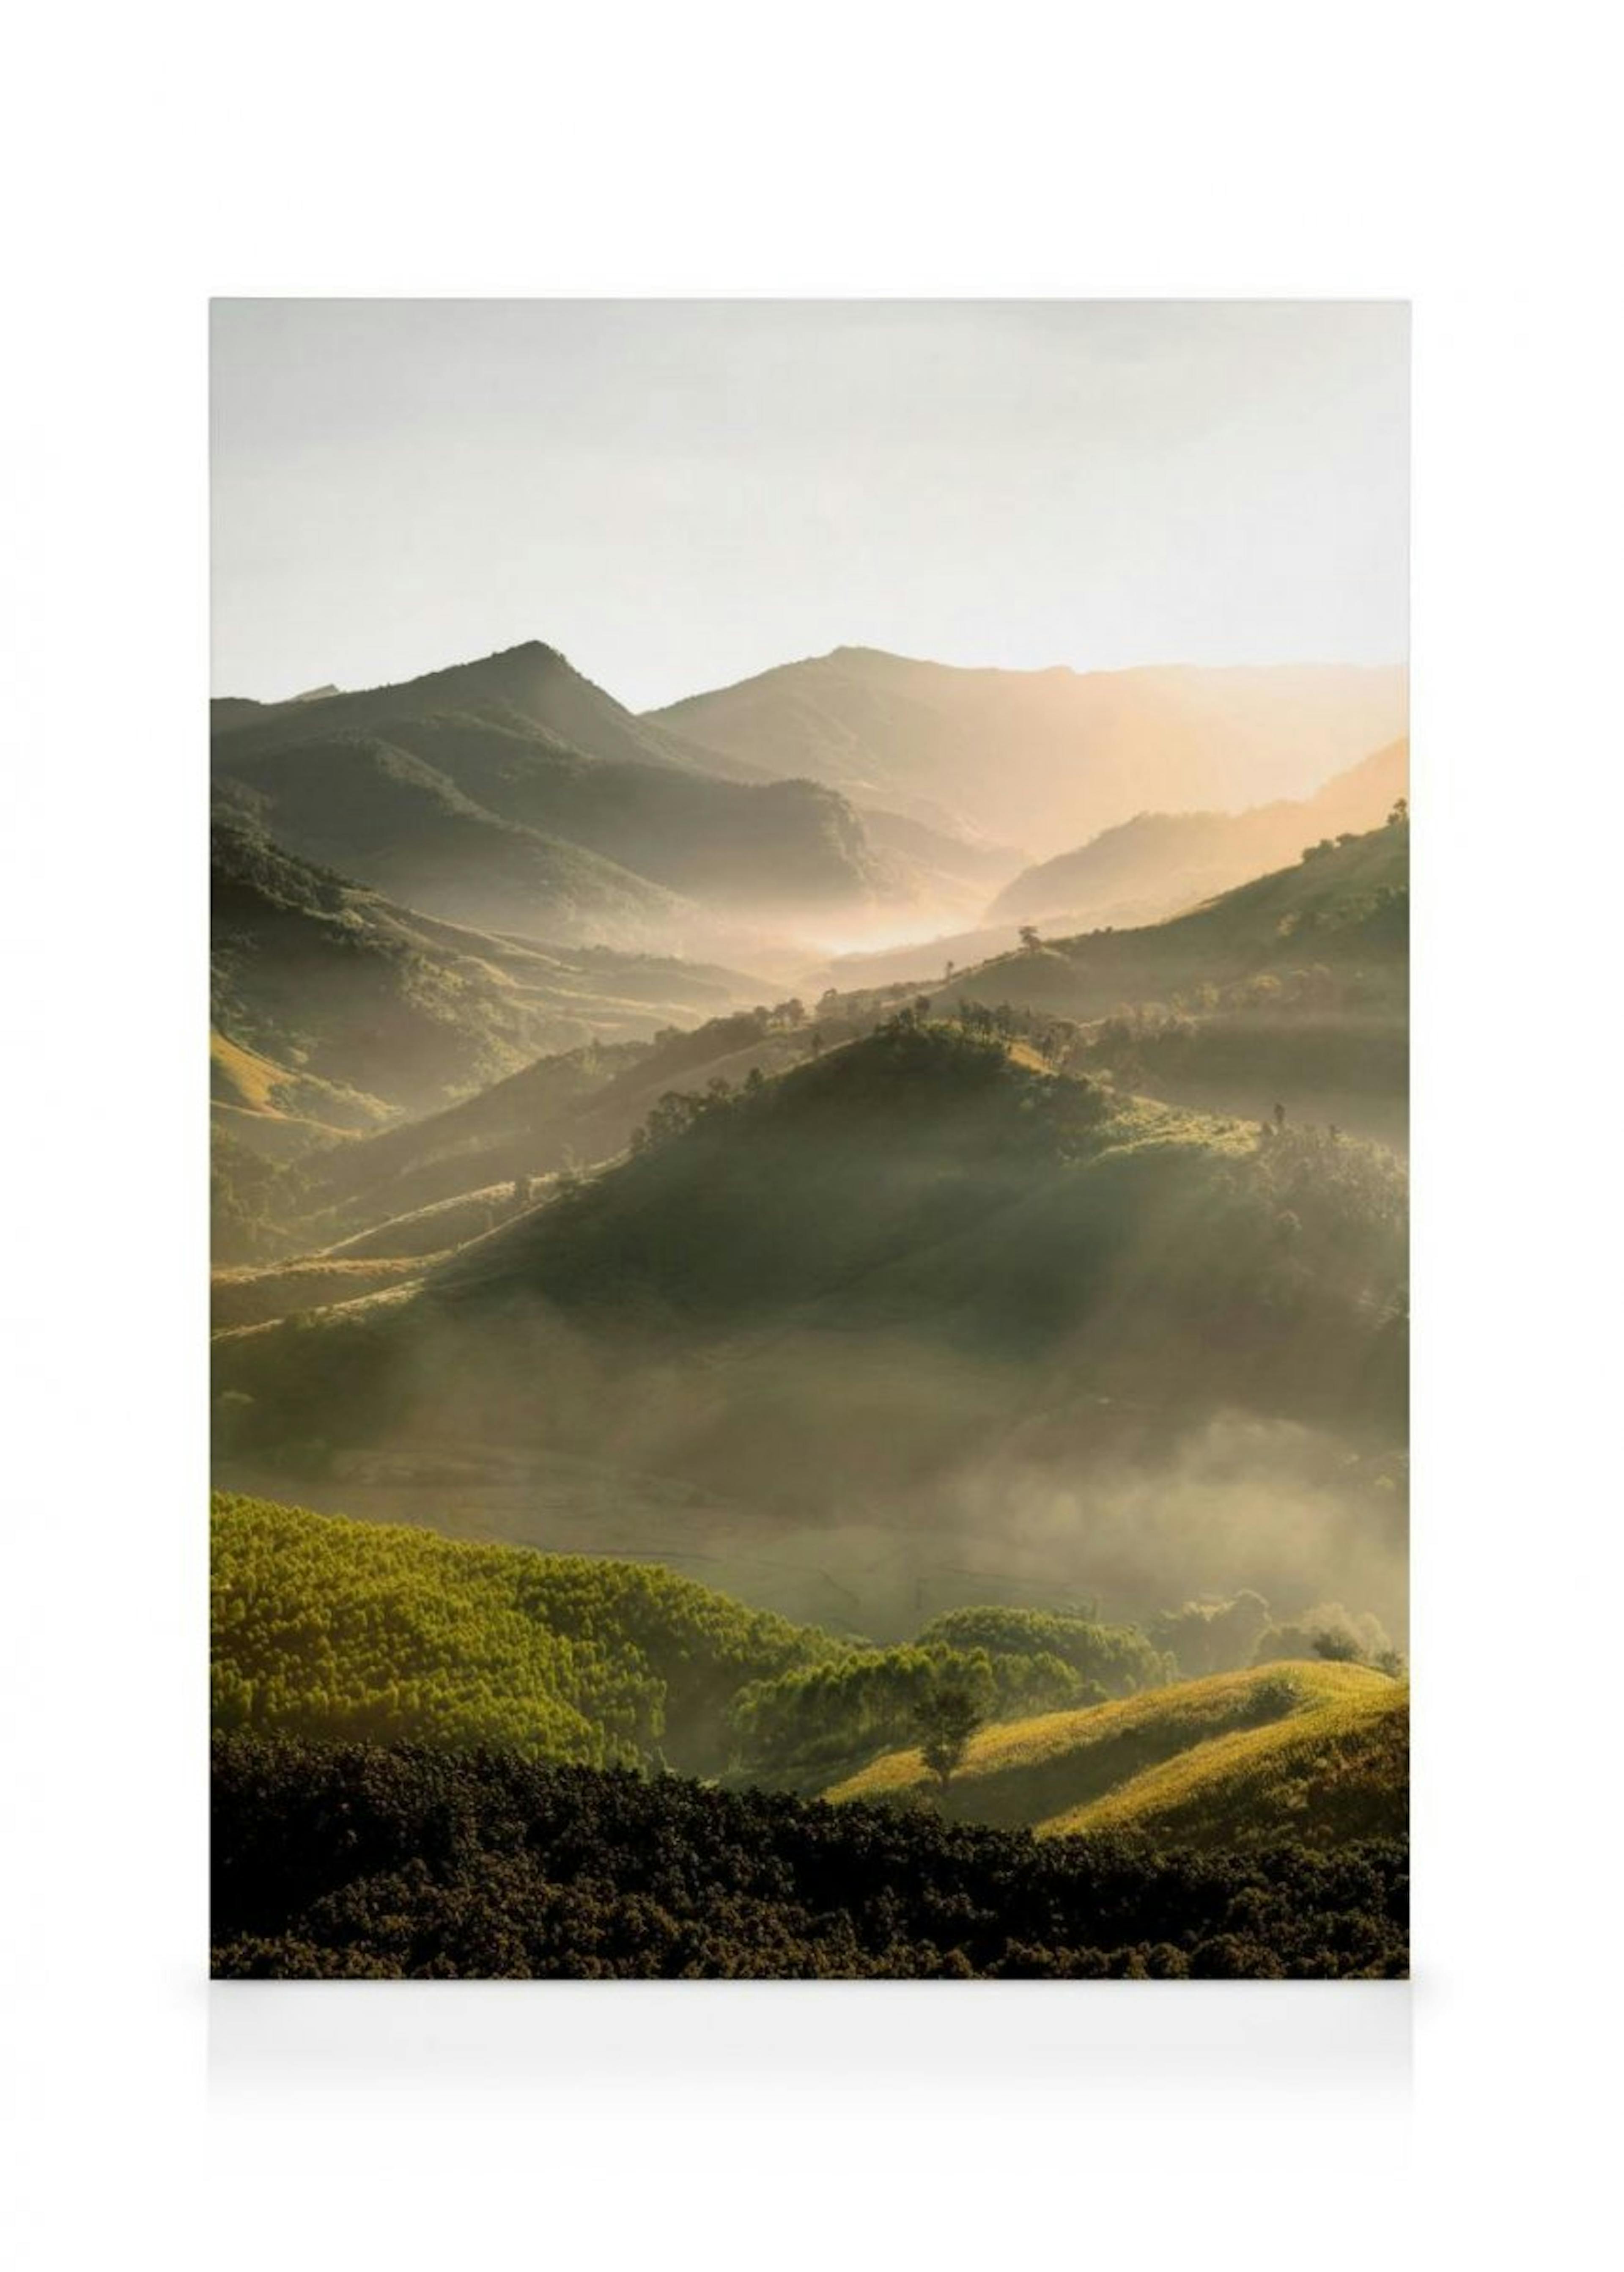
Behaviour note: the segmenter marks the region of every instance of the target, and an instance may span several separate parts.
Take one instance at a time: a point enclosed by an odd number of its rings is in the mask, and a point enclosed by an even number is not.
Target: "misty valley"
[[[1402,669],[965,669],[850,647],[640,714],[533,642],[391,686],[213,704],[212,836],[213,1968],[220,1977],[1396,1977],[1407,1972],[1409,779]]]

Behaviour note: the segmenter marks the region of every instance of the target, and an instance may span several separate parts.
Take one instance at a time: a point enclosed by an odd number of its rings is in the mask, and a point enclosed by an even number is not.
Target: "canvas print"
[[[219,301],[212,312],[212,1973],[222,1979],[1389,1979],[1407,1973],[1408,314],[1396,303]]]

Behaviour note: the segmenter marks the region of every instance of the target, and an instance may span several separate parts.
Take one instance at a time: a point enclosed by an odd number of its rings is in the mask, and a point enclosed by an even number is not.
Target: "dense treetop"
[[[513,1756],[271,1741],[240,1734],[216,1742],[212,1928],[218,1977],[1404,1977],[1407,1969],[1407,1857],[1400,1842],[1375,1840],[1322,1857],[1287,1844],[1242,1856],[1153,1849],[1140,1840],[1091,1836],[1046,1841],[862,1805],[834,1808],[760,1792],[733,1794],[674,1778],[542,1767]]]

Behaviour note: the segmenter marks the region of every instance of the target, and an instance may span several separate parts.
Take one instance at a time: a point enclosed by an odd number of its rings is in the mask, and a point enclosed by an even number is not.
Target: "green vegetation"
[[[946,1794],[953,1775],[962,1763],[972,1736],[986,1717],[976,1685],[968,1679],[939,1677],[915,1708],[914,1719],[921,1762],[935,1777],[942,1793]]]
[[[503,1180],[598,1162],[621,1150],[668,1089],[720,1080],[741,1085],[754,1072],[783,1070],[808,1056],[812,1035],[802,1005],[789,1002],[726,1012],[689,1030],[665,1026],[644,1040],[586,1043],[546,1057],[452,1107],[302,1163],[299,1202],[309,1233],[365,1229]],[[836,1014],[824,1021],[819,1044],[831,1046],[868,1028],[873,1016]]]
[[[1390,1977],[1403,1971],[1408,1688],[1381,1617],[1402,1629],[1408,1192],[1394,1154],[1407,1090],[1408,818],[1397,745],[1294,805],[1334,742],[1395,705],[1382,675],[1136,674],[978,674],[850,655],[700,703],[741,745],[719,757],[667,720],[638,720],[536,645],[397,687],[216,708],[212,1074],[215,1443],[230,1481],[437,1527],[395,1527],[227,1494],[214,1502],[217,1970],[227,1977]],[[1242,774],[1271,803],[1244,815],[1144,816],[1012,886],[994,959],[841,994],[786,945],[837,908],[842,935],[939,894],[969,912],[1014,866],[971,816],[1045,784],[1039,847],[1076,841],[1091,798],[1229,802]],[[1278,831],[1282,865],[1166,921],[1055,937],[1056,870],[1127,894],[1170,865],[1256,857]],[[655,1556],[815,1622],[797,1623],[660,1567]],[[624,1559],[483,1543],[491,1536],[611,1548]],[[760,960],[769,982],[654,949]],[[1351,833],[1374,797],[1388,825]]]
[[[391,1113],[431,1110],[452,1097],[501,1080],[547,1051],[565,1052],[595,1039],[649,1038],[673,1017],[698,1018],[735,1004],[753,983],[719,967],[596,946],[555,947],[444,923],[287,851],[267,838],[254,803],[236,804],[227,796],[220,804],[212,836],[212,1013],[219,1032],[212,1065],[221,1107],[319,1122],[316,1134],[369,1128]]]
[[[762,1793],[732,1794],[677,1779],[541,1766],[513,1756],[320,1745],[235,1734],[215,1744],[212,1910],[215,1977],[289,1978],[963,1978],[1404,1977],[1407,1969],[1407,1861],[1401,1843],[1374,1839],[1325,1857],[1290,1844],[1243,1854],[1199,1854],[1108,1835],[1034,1840],[864,1805],[835,1808]]]
[[[656,1304],[690,1320],[839,1294],[849,1316],[883,1283],[884,1303],[964,1301],[973,1273],[979,1323],[1026,1334],[1081,1323],[1104,1274],[1130,1267],[1136,1237],[1155,1237],[1158,1274],[1136,1289],[1162,1319],[1196,1297],[1235,1303],[1266,1279],[1279,1300],[1393,1287],[1400,1267],[1404,1190],[1391,1165],[1357,1144],[1332,1148],[1310,1132],[1255,1132],[1141,1108],[1117,1108],[1090,1082],[1049,1075],[997,1041],[903,1013],[866,1040],[801,1065],[777,1082],[670,1099],[644,1130],[644,1151],[446,1269],[436,1282],[448,1297],[526,1277],[559,1306]],[[1167,1253],[1159,1218],[1176,1212],[1185,1232],[1178,1251]],[[1295,1218],[1286,1263],[1285,1213]]]
[[[279,849],[250,821],[217,819],[212,836],[212,1006],[215,1023],[234,1047],[270,1059],[291,1076],[353,1087],[397,1108],[425,1109],[458,1090],[495,1078],[537,1051],[557,1029],[553,1006],[526,999],[522,950],[435,923]]]
[[[1206,1740],[1136,1775],[1100,1799],[1080,1805],[1040,1826],[1044,1835],[1133,1829],[1162,1842],[1198,1849],[1233,1849],[1287,1837],[1312,1848],[1328,1848],[1370,1836],[1402,1838],[1408,1829],[1408,1686],[1377,1676],[1380,1685],[1349,1691],[1257,1729],[1241,1729]]]
[[[212,1256],[218,1266],[227,1266],[268,1260],[286,1251],[287,1240],[279,1225],[283,1209],[284,1177],[281,1169],[253,1147],[215,1125],[212,1132],[210,1155],[210,1234]]]
[[[853,1648],[835,1657],[744,1686],[728,1713],[740,1776],[801,1790],[815,1790],[842,1768],[904,1739],[943,1689],[962,1693],[980,1716],[1008,1717],[1102,1700],[1106,1692],[1054,1656],[1024,1651],[992,1655],[983,1649],[959,1651],[922,1640],[886,1648]]]
[[[213,1706],[216,1727],[327,1738],[509,1746],[542,1759],[606,1764],[668,1758],[676,1764],[714,1765],[725,1742],[725,1709],[741,1685],[835,1653],[830,1637],[743,1606],[657,1567],[453,1542],[429,1532],[380,1527],[222,1494],[214,1502],[212,1533]]]
[[[1407,1789],[1402,1734],[1408,1693],[1400,1684],[1365,1666],[1316,1661],[1210,1677],[1101,1705],[984,1728],[972,1741],[942,1804],[954,1819],[1051,1833],[1104,1824],[1169,1824],[1168,1835],[1234,1845],[1272,1836],[1305,1836],[1315,1841],[1403,1831]],[[935,1788],[933,1773],[917,1748],[888,1754],[829,1789],[830,1799],[917,1804]]]
[[[1264,975],[1323,966],[1344,984],[1365,985],[1389,993],[1391,972],[1407,960],[1409,843],[1407,818],[1313,848],[1294,863],[1233,889],[1183,916],[1141,929],[1098,930],[996,958],[932,990],[933,1007],[950,1008],[956,999],[1004,999],[1026,1009],[1081,1020],[1106,1017],[1127,1005],[1168,1002],[1176,992],[1192,996],[1201,987],[1233,988]]]
[[[999,1606],[974,1606],[950,1611],[933,1619],[919,1633],[917,1645],[966,1651],[983,1650],[995,1657],[1026,1657],[1040,1661],[1056,1660],[1084,1681],[1100,1685],[1106,1695],[1121,1695],[1142,1687],[1162,1685],[1173,1670],[1163,1654],[1136,1627],[1102,1623],[1093,1612],[1049,1611]]]

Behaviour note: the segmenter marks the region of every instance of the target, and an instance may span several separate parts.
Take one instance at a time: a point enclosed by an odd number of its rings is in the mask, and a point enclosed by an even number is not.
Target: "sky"
[[[1408,309],[1395,302],[233,301],[212,307],[213,691],[277,699],[319,684],[376,685],[539,638],[631,708],[650,707],[840,646],[865,646],[955,664],[1091,670],[1146,663],[1399,662],[1407,657]]]

